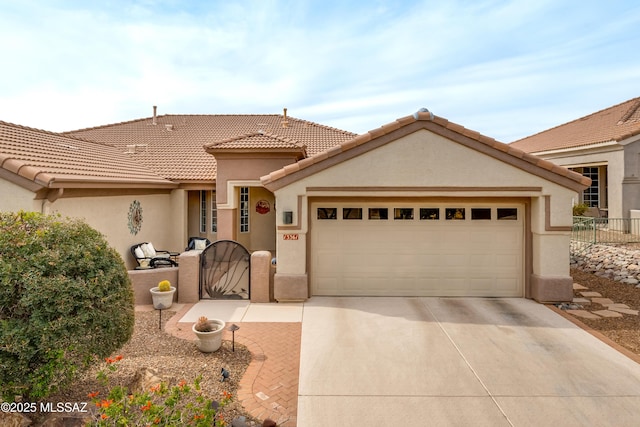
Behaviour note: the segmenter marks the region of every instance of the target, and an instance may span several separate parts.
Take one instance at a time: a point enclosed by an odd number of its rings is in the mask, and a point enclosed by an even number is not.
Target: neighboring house
[[[423,111],[360,135],[281,115],[155,115],[150,118],[77,131],[62,135],[0,123],[0,208],[33,210],[82,217],[103,233],[130,264],[129,245],[151,240],[158,249],[181,250],[190,236],[238,240],[250,250],[270,250],[278,257],[273,295],[280,301],[307,299],[314,295],[392,295],[525,297],[543,301],[572,300],[572,280],[569,274],[569,249],[572,200],[590,184],[590,179]]]
[[[622,103],[567,123],[511,143],[510,146],[517,148],[573,170],[591,179],[592,183],[574,202],[583,202],[612,218],[630,218],[630,210],[640,209],[640,98],[635,98]]]
[[[275,194],[278,208],[284,214],[277,217],[277,246],[278,266],[273,290],[277,300],[302,300],[314,295],[477,296],[534,298],[539,301],[566,301],[572,299],[572,279],[569,274],[569,247],[572,222],[571,201],[591,183],[588,178],[421,110],[412,116],[405,117],[262,177],[262,184]]]

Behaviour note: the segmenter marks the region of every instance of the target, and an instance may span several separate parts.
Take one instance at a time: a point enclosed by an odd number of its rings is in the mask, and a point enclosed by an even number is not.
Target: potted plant
[[[173,300],[174,293],[176,292],[176,288],[172,286],[168,280],[164,280],[159,282],[158,286],[150,289],[152,297],[153,304],[155,309],[166,309],[171,307]]]
[[[224,321],[217,319],[209,319],[205,316],[201,316],[198,320],[192,327],[192,329],[198,339],[197,344],[198,349],[203,352],[212,352],[216,351],[220,348],[222,341],[222,334],[226,325]]]

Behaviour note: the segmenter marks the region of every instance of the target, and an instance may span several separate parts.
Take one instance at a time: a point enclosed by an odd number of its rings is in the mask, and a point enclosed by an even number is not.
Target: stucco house
[[[635,98],[570,122],[513,142],[509,145],[517,148],[578,172],[592,180],[591,185],[580,193],[576,203],[583,202],[590,206],[598,209],[600,214],[615,218],[629,218],[631,210],[640,209],[640,98]]]
[[[569,274],[569,251],[572,198],[590,184],[590,179],[422,110],[412,116],[404,117],[316,155],[287,166],[262,177],[262,184],[274,193],[279,211],[291,213],[277,217],[277,241],[278,269],[274,279],[276,299],[304,299],[314,295],[396,295],[525,297],[543,301],[571,300],[572,280]]]
[[[128,249],[134,244],[149,241],[157,248],[180,252],[185,249],[189,237],[205,237],[212,241],[224,239],[237,240],[250,250],[275,250],[275,206],[273,194],[262,187],[259,178],[266,173],[353,138],[353,133],[290,117],[285,114],[261,115],[158,115],[155,106],[151,117],[60,134],[0,122],[0,210],[29,210],[84,218],[91,225],[103,233],[120,253],[130,269],[136,265]]]
[[[528,297],[541,301],[564,301],[572,299],[572,281],[569,275],[569,249],[572,200],[590,184],[590,179],[422,110],[361,135],[282,115],[156,115],[150,118],[57,134],[0,122],[0,209],[26,209],[82,217],[103,233],[132,267],[129,246],[151,240],[158,249],[183,250],[188,236],[238,240],[251,251],[268,250],[278,257],[273,293],[278,301],[303,300],[316,295],[395,295]]]

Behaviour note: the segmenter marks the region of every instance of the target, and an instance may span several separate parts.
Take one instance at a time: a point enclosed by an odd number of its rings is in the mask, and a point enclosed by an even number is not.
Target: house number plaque
[[[284,234],[283,236],[283,240],[299,240],[299,234]]]

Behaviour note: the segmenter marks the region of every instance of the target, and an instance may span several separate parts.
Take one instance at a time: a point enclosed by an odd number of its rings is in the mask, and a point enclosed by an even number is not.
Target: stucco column
[[[251,293],[250,291],[251,302],[256,303],[267,303],[271,302],[272,291],[270,288],[270,279],[272,254],[268,251],[254,251],[251,256]]]
[[[626,218],[630,218],[630,211],[640,209],[640,178],[636,177],[625,177],[622,183],[622,217]]]
[[[200,263],[200,255],[202,251],[193,251],[184,252],[180,255],[179,262],[179,267],[178,280],[179,284],[178,299],[178,303],[194,303],[199,301],[199,285]]]
[[[236,219],[237,213],[237,209],[225,208],[218,209],[218,225],[217,240],[237,240],[236,232],[237,228]]]
[[[532,199],[531,221],[532,235],[532,273],[530,277],[530,288],[527,296],[541,303],[571,301],[573,297],[573,280],[570,275],[569,266],[570,262],[571,216],[571,200],[568,196],[564,198],[541,197]],[[552,204],[557,212],[555,218],[552,214]]]

